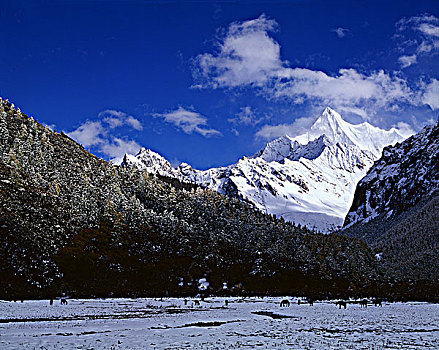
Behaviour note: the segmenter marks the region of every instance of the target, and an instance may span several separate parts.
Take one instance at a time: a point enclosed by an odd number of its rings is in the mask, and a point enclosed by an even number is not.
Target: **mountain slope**
[[[196,294],[199,278],[208,278],[211,293],[238,293],[243,288],[252,293],[329,293],[342,293],[352,280],[351,293],[376,279],[374,256],[362,241],[337,235],[322,236],[262,213],[249,204],[234,198],[229,198],[210,190],[162,180],[143,171],[115,166],[96,157],[63,133],[53,132],[17,110],[9,102],[0,100],[0,298],[12,298],[54,296],[64,293],[77,296]],[[222,283],[227,283],[229,287],[225,292]]]
[[[272,141],[252,157],[244,157],[234,164],[227,167],[215,168],[203,171],[195,170],[187,164],[182,164],[176,169],[171,169],[169,163],[152,151],[141,150],[137,156],[126,155],[123,166],[134,166],[140,169],[175,177],[187,181],[193,182],[223,194],[243,198],[254,204],[259,210],[280,216],[289,221],[326,231],[341,226],[352,201],[356,184],[366,173],[375,160],[379,158],[383,147],[404,139],[394,129],[387,131],[374,127],[367,123],[353,125],[344,121],[341,116],[330,108],[326,108],[307,133],[294,138],[285,136]],[[159,157],[161,158],[159,164],[154,161]],[[164,160],[167,164],[162,166]]]
[[[385,148],[382,156],[374,165],[358,185],[355,194],[353,204],[346,218],[344,225],[348,226],[356,223],[367,222],[380,215],[394,216],[412,207],[439,187],[439,171],[438,167],[439,145],[439,124],[424,127],[424,130],[399,144]]]
[[[435,125],[429,126],[419,133],[411,137],[400,144],[385,148],[381,159],[375,163],[368,173],[359,183],[356,190],[353,204],[346,218],[344,231],[347,235],[363,239],[372,246],[376,253],[381,254],[381,264],[386,272],[401,279],[433,279],[439,277],[439,264],[435,258],[439,253],[439,144],[439,122]]]

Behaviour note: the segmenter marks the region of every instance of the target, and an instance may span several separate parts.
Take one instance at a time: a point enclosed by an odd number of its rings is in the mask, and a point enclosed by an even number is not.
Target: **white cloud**
[[[113,162],[113,163],[118,164],[122,161],[123,157],[126,153],[131,154],[136,154],[141,147],[136,141],[132,140],[124,140],[119,138],[113,137],[102,145],[101,152],[108,156]]]
[[[249,126],[252,125],[252,126],[256,125],[261,122],[264,118],[257,118],[255,112],[251,109],[251,106],[241,107],[240,112],[238,112],[234,118],[230,118],[226,120],[234,125],[239,125],[237,124]]]
[[[48,128],[52,131],[54,131],[56,129],[56,125],[54,124],[49,124],[42,122],[42,126],[43,125]]]
[[[430,36],[439,37],[439,26],[434,25],[430,23],[423,23],[419,25],[418,30],[425,34]]]
[[[78,128],[67,134],[72,138],[84,146],[87,147],[93,146],[101,144],[105,142],[104,138],[108,132],[103,126],[101,121],[87,121],[79,126]]]
[[[177,127],[187,134],[198,133],[205,137],[220,136],[221,134],[218,130],[206,128],[207,124],[207,118],[196,112],[184,109],[183,107],[179,107],[178,109],[167,113],[159,113],[153,114],[154,117],[163,118],[165,122],[175,125]]]
[[[395,74],[388,74],[381,70],[367,74],[363,74],[353,69],[340,69],[337,75],[330,75],[322,71],[313,70],[289,66],[287,61],[280,60],[280,45],[268,34],[277,28],[277,23],[263,15],[258,18],[240,23],[232,23],[224,36],[219,38],[217,52],[213,54],[207,53],[199,55],[195,61],[198,67],[194,75],[198,88],[221,88],[254,87],[268,98],[277,98],[287,99],[296,104],[309,102],[332,106],[336,109],[340,107],[359,108],[360,104],[368,106],[368,113],[372,114],[379,109],[394,109],[400,103],[413,103],[414,96],[406,81]]]
[[[143,126],[141,125],[140,121],[131,116],[128,116],[125,121],[126,123],[127,124],[136,130],[140,131],[143,130]]]
[[[348,32],[349,32],[349,29],[341,28],[343,27],[340,27],[330,30],[335,33],[339,38],[341,38],[345,37]]]
[[[411,18],[402,17],[396,24],[396,26],[399,31],[403,31],[407,29],[418,29],[422,28],[425,24],[430,24],[432,25],[439,24],[439,18],[433,15],[427,13],[419,15],[410,17]]]
[[[429,105],[432,110],[436,110],[439,109],[439,80],[433,79],[432,79],[430,83],[425,86],[425,90],[422,96],[422,102],[425,104]]]
[[[404,55],[398,58],[403,69],[417,62],[418,56],[424,56],[428,54],[436,54],[439,49],[439,18],[429,14],[422,14],[424,15],[414,16],[410,18],[402,18],[396,25],[399,32],[403,33],[407,31],[418,33],[418,37],[414,39],[408,40],[404,43],[409,47],[403,49],[405,52],[408,48],[412,51],[412,55]]]
[[[278,137],[286,135],[293,137],[300,135],[306,132],[315,121],[317,119],[314,117],[303,117],[301,118],[297,118],[293,123],[289,124],[265,125],[257,132],[255,136],[260,139],[271,140]]]
[[[129,116],[124,112],[112,110],[106,110],[99,113],[98,117],[102,119],[95,121],[86,121],[71,132],[66,134],[85,147],[96,147],[97,151],[113,160],[121,158],[126,153],[135,153],[140,149],[140,145],[136,142],[132,140],[128,140],[111,135],[117,128],[121,128],[123,126],[128,126],[136,130],[142,130],[142,126],[138,120],[131,116]]]
[[[353,114],[357,116],[361,117],[362,120],[369,121],[370,118],[364,108],[354,107],[346,107],[342,106],[337,109],[341,112],[347,112],[347,114]]]
[[[103,119],[104,122],[108,124],[111,129],[113,129],[121,126],[124,124],[123,120],[113,117],[107,117]]]
[[[199,55],[196,59],[197,69],[195,72],[195,77],[198,81],[198,87],[235,87],[249,85],[261,86],[274,76],[283,68],[284,64],[280,59],[280,45],[267,34],[273,31],[277,28],[277,24],[274,20],[268,19],[264,14],[256,19],[247,21],[240,23],[236,22],[231,24],[228,29],[227,33],[217,44],[218,49],[215,55],[208,53]]]
[[[124,118],[126,117],[126,113],[120,111],[112,110],[104,110],[98,114],[98,117],[103,118],[103,121],[108,124],[111,129],[116,128],[122,126],[124,123]]]
[[[404,68],[408,67],[417,62],[417,56],[416,54],[412,54],[414,55],[406,56],[407,55],[401,56],[398,59],[403,69]]]
[[[101,111],[98,115],[98,117],[109,116],[117,117],[118,118],[122,118],[126,116],[127,114],[124,112],[119,111],[115,110],[107,109],[108,110]]]
[[[341,106],[346,107],[356,107],[367,104],[376,108],[392,108],[392,105],[401,102],[412,102],[413,95],[405,80],[395,75],[391,76],[381,70],[367,75],[362,74],[353,69],[340,69],[339,74],[335,76],[330,76],[323,72],[300,68],[288,69],[287,79],[276,81],[273,86],[268,87],[269,91],[276,97],[286,97],[297,101],[297,97],[301,97],[307,100],[317,100],[326,105],[332,105],[336,109]]]
[[[407,123],[403,122],[398,122],[395,127],[398,130],[399,134],[406,138],[407,138],[415,134],[415,132],[411,126]]]
[[[124,112],[120,111],[107,109],[99,113],[97,117],[103,118],[102,120],[109,125],[110,128],[116,128],[125,125],[127,125],[139,131],[143,130],[143,126],[141,125],[140,121]]]

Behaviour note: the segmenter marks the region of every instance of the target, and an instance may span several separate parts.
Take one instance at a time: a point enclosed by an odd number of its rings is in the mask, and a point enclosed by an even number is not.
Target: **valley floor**
[[[339,309],[333,301],[317,302],[312,306],[305,304],[298,305],[296,298],[290,298],[291,307],[279,307],[280,298],[227,298],[229,305],[225,306],[225,298],[207,298],[197,306],[191,299],[185,304],[182,298],[142,299],[68,300],[68,305],[61,305],[59,300],[55,300],[54,305],[49,305],[49,301],[0,302],[0,349],[132,349],[136,348],[159,349],[180,349],[184,348],[209,349],[237,348],[346,349],[439,349],[439,305],[426,303],[383,303],[382,307],[370,306],[362,309],[359,304],[348,304],[347,309]]]

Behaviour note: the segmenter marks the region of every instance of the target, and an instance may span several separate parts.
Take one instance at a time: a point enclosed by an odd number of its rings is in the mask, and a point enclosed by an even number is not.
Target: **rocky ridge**
[[[356,190],[353,203],[346,218],[344,225],[346,227],[358,223],[365,223],[381,215],[391,218],[396,216],[414,206],[422,199],[430,195],[439,188],[439,122],[435,125],[427,126],[419,133],[396,145],[387,147],[383,150],[383,155],[374,165],[359,183]]]

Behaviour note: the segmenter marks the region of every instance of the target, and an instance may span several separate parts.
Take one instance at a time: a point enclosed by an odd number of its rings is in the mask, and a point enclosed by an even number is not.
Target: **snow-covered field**
[[[297,305],[297,299],[289,298],[292,303],[290,307],[279,307],[279,301],[283,298],[228,298],[229,304],[225,307],[225,298],[208,298],[196,306],[191,299],[184,306],[184,299],[168,298],[162,300],[148,299],[68,300],[68,305],[60,305],[59,299],[51,306],[48,301],[0,302],[0,349],[155,349],[177,349],[186,348],[209,349],[237,348],[322,349],[439,349],[439,305],[424,303],[384,303],[382,307],[361,308],[359,304],[349,304],[346,310],[337,308],[334,302],[317,302],[312,306],[305,304]]]

